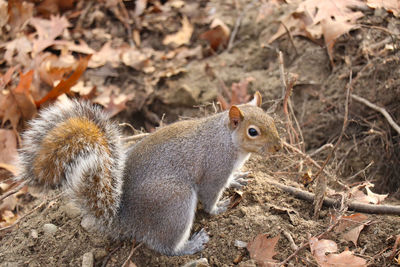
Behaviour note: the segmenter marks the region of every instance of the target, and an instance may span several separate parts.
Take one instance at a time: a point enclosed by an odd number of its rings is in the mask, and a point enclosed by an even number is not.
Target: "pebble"
[[[82,260],[82,265],[80,266],[85,267],[93,267],[94,265],[94,256],[92,252],[88,252],[84,254]]]
[[[57,232],[58,228],[56,225],[49,223],[45,224],[43,226],[43,231],[48,234],[53,234]]]
[[[183,267],[208,267],[210,266],[207,259],[205,258],[199,258],[201,259],[194,260],[187,263],[182,266]]]
[[[37,239],[38,237],[38,231],[34,229],[32,231],[31,229],[31,234],[32,238]]]
[[[237,266],[242,267],[257,267],[256,261],[254,260],[249,260],[247,261],[242,262]]]
[[[74,203],[70,202],[66,204],[62,207],[62,209],[68,217],[72,219],[78,217],[81,213],[80,209],[74,204]]]

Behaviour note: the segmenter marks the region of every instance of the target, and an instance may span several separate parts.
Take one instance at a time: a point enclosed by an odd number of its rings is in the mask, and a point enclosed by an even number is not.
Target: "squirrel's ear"
[[[242,120],[243,120],[244,116],[241,110],[236,106],[232,106],[229,111],[229,114],[230,124],[233,129],[235,129]]]
[[[258,90],[254,95],[253,101],[252,99],[248,104],[255,106],[261,107],[262,101],[262,97],[260,93],[259,92]]]

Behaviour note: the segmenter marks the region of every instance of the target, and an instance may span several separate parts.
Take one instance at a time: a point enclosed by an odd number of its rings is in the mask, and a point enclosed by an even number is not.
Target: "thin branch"
[[[352,94],[351,93],[351,97],[355,100],[379,112],[385,117],[388,122],[397,132],[400,136],[400,127],[393,119],[387,111],[383,108],[378,106],[359,96]]]
[[[45,205],[48,201],[52,201],[59,198],[64,193],[61,193],[52,198],[44,200],[44,201],[33,209],[28,212],[22,216],[12,224],[8,226],[1,228],[0,227],[0,232],[11,228],[15,226],[20,223],[22,219],[31,214],[35,211],[39,209]]]
[[[138,244],[135,248],[135,242],[136,244],[135,240],[132,245],[132,248],[127,258],[122,265],[122,267],[127,267],[128,265],[129,260],[130,260],[133,255],[135,251],[143,245],[143,243]]]
[[[249,4],[248,4],[240,14],[235,23],[234,29],[233,30],[230,36],[230,37],[227,49],[228,51],[233,47],[233,43],[236,36],[239,28],[241,24],[241,22],[245,13],[247,13],[249,9],[253,6],[256,1],[254,0]]]
[[[372,214],[381,214],[396,215],[400,215],[400,206],[388,205],[381,205],[367,204],[356,201],[352,201],[350,200],[348,204],[348,209],[354,211]],[[311,202],[315,199],[315,195],[311,193],[294,187],[283,185],[279,183],[273,181],[269,181],[269,183],[281,189],[286,192],[291,194],[297,198],[305,200]],[[341,200],[337,200],[326,196],[323,200],[323,205],[329,207],[337,207],[341,206]]]
[[[7,192],[0,196],[0,201],[1,201],[10,196],[11,195],[12,195],[16,193],[20,190],[25,186],[26,182],[25,181],[23,182],[19,185],[13,189],[12,190],[8,190]]]

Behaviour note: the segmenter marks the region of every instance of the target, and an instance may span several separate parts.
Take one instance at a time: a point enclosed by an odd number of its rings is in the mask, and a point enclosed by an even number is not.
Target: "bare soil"
[[[335,143],[342,129],[346,87],[351,76],[353,82],[351,91],[386,109],[395,118],[400,118],[400,53],[398,49],[384,49],[386,45],[399,45],[399,41],[385,31],[371,27],[362,27],[340,38],[335,46],[334,57],[335,67],[331,66],[325,48],[298,36],[293,39],[298,55],[286,35],[271,46],[262,47],[263,39],[277,29],[278,24],[274,23],[285,10],[278,9],[266,19],[256,23],[257,5],[253,5],[244,15],[232,49],[198,60],[194,59],[186,65],[186,72],[157,85],[156,96],[149,109],[160,116],[165,112],[165,121],[170,122],[182,117],[199,117],[212,110],[211,101],[215,99],[220,87],[219,78],[228,86],[247,77],[255,78],[249,87],[250,93],[258,90],[262,93],[264,102],[263,106],[266,110],[282,96],[282,90],[276,49],[284,51],[286,71],[299,74],[299,79],[292,96],[293,107],[302,129],[306,152],[310,153],[327,143]],[[307,190],[298,182],[302,172],[287,168],[291,161],[300,161],[301,157],[293,158],[286,150],[268,159],[253,156],[244,168],[251,171],[254,177],[248,186],[244,187],[242,201],[223,215],[209,216],[199,206],[193,230],[206,229],[211,238],[204,251],[193,256],[175,257],[163,256],[143,246],[133,253],[132,261],[138,266],[179,266],[192,260],[205,257],[212,266],[233,266],[236,258],[240,266],[254,266],[246,249],[235,247],[235,240],[250,242],[257,234],[267,233],[272,237],[281,234],[276,250],[278,254],[274,257],[278,262],[286,259],[293,251],[282,232],[289,232],[297,245],[326,230],[335,211],[324,207],[318,220],[312,220],[312,204],[295,198],[269,183],[270,179]],[[121,266],[129,254],[132,244],[128,242],[113,242],[97,233],[88,232],[82,228],[80,217],[65,211],[70,208],[67,200],[61,197],[50,202],[26,217],[17,226],[0,234],[0,266],[80,266],[84,253],[93,252],[96,267],[108,260],[108,266]],[[342,182],[350,184],[367,180],[376,184],[376,192],[392,194],[385,203],[400,204],[397,199],[400,183],[400,138],[380,114],[355,101],[350,101],[349,124],[343,140],[327,167],[330,172],[335,173]],[[373,223],[361,231],[357,247],[343,239],[340,233],[330,232],[324,238],[334,240],[342,251],[347,248],[368,261],[371,266],[394,266],[393,262],[387,262],[385,252],[390,251],[399,232],[400,217],[387,215],[369,215]],[[384,11],[370,11],[359,23],[382,27],[396,34],[400,33],[400,21]],[[184,107],[178,103],[165,104],[165,91],[174,92],[184,85],[190,91],[200,92],[193,105]],[[234,12],[231,5],[210,1],[227,25],[233,27],[240,11]],[[317,266],[308,248],[303,250],[290,262],[291,266]],[[142,115],[128,110],[117,118],[140,127]],[[279,124],[279,129],[282,139],[286,137],[283,112],[279,106],[274,114]],[[44,233],[43,225],[47,223],[55,224],[59,229],[53,234]],[[40,204],[45,196],[40,196],[23,207],[29,210]],[[329,150],[325,150],[312,157],[320,164],[325,160]],[[206,65],[211,66],[219,79],[211,79],[205,72]],[[304,161],[304,172],[308,167],[315,173],[316,169]],[[371,166],[359,175],[351,177],[372,162]],[[328,181],[331,188],[338,188],[336,181]],[[51,192],[45,195],[50,198],[60,192]],[[235,192],[228,189],[225,196],[232,196]],[[192,107],[199,104],[207,106],[201,109]],[[380,46],[376,45],[383,41],[387,43]],[[124,82],[114,81],[118,86]]]

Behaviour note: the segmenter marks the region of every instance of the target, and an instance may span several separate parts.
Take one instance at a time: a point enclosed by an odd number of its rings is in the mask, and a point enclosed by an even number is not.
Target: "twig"
[[[347,127],[348,121],[349,99],[350,91],[352,88],[352,71],[350,71],[349,77],[350,80],[347,86],[345,106],[345,111],[342,129],[339,137],[335,145],[317,173],[316,174],[314,180],[317,180],[316,187],[316,197],[314,200],[314,214],[313,216],[315,221],[319,217],[319,213],[322,206],[327,184],[326,177],[324,176],[320,176],[324,169],[341,142],[345,131]]]
[[[0,227],[0,232],[4,230],[10,229],[11,228],[15,226],[20,223],[22,219],[31,214],[35,211],[39,209],[45,205],[48,201],[52,201],[59,198],[64,193],[61,193],[52,198],[44,200],[44,201],[33,209],[22,216],[12,224],[8,226],[1,228]]]
[[[16,193],[20,190],[25,186],[26,182],[25,181],[23,182],[19,185],[13,189],[12,190],[8,190],[7,192],[0,196],[0,201],[1,201],[10,196],[11,195],[12,195]]]
[[[281,24],[284,28],[286,32],[289,37],[289,39],[295,51],[296,56],[298,56],[298,52],[296,47],[294,43],[293,37],[291,33],[284,23],[281,20],[280,22]]]
[[[235,23],[234,29],[233,30],[230,36],[227,49],[228,51],[233,47],[233,43],[239,28],[244,15],[251,7],[257,1],[253,0],[251,3],[246,6],[237,19]]]
[[[371,161],[367,166],[359,171],[353,175],[346,179],[346,181],[349,181],[356,177],[363,172],[364,172],[370,167],[374,164],[374,161]]]
[[[108,262],[113,254],[119,249],[122,247],[122,243],[119,244],[119,245],[110,252],[104,260],[101,266],[102,267],[106,267],[108,263]]]
[[[321,169],[321,165],[320,165],[307,154],[303,152],[299,149],[284,141],[283,142],[284,147],[285,147],[297,153],[305,159],[312,163],[314,166],[320,169]],[[324,169],[325,170],[323,170],[325,174],[332,178],[334,178],[334,176]]]
[[[139,139],[142,139],[149,135],[149,133],[143,133],[139,134],[125,137],[120,138],[125,142],[135,141]]]
[[[297,79],[297,76],[292,76],[290,80],[286,78],[284,66],[283,53],[280,51],[278,51],[279,65],[280,75],[282,87],[283,110],[286,116],[287,120],[286,124],[290,142],[292,144],[299,141],[298,134],[294,128],[288,111],[288,106],[294,119],[302,140],[301,141],[304,146],[303,136],[301,132],[301,129],[297,120],[294,114],[293,108],[291,104],[290,98],[291,92],[292,94],[293,87]],[[292,134],[293,132],[296,138],[296,142],[293,138]]]
[[[397,124],[396,123],[387,111],[383,108],[378,106],[359,96],[352,94],[351,93],[351,97],[355,100],[379,112],[385,117],[388,122],[397,132],[400,136],[400,126]]]
[[[130,260],[133,255],[135,251],[143,245],[143,243],[138,244],[135,248],[135,242],[136,244],[135,240],[132,245],[132,248],[127,258],[122,265],[122,267],[127,267],[128,265],[129,260]]]
[[[283,266],[285,265],[302,250],[311,244],[310,243],[309,241],[308,241],[304,243],[295,251],[287,258],[283,261],[276,265],[277,266]],[[320,239],[323,236],[332,230],[340,221],[342,217],[343,216],[339,215],[335,222],[330,225],[324,232],[316,236],[316,238]],[[311,238],[307,239],[310,240]]]
[[[310,156],[313,156],[319,153],[327,148],[332,148],[334,147],[333,144],[329,143],[327,144],[325,144],[316,150],[311,153],[310,152]]]
[[[292,237],[289,232],[288,232],[284,230],[282,232],[283,234],[288,240],[290,244],[291,249],[293,250],[297,250],[298,248],[298,247],[295,243]]]
[[[354,211],[372,214],[381,214],[400,215],[400,206],[388,205],[381,205],[367,204],[356,201],[349,201],[348,205],[348,209]],[[289,186],[283,185],[279,183],[273,181],[269,181],[269,184],[276,186],[284,191],[293,195],[298,198],[311,202],[315,199],[315,195],[309,192],[296,188]],[[323,205],[329,207],[337,207],[341,206],[341,200],[337,200],[326,196],[323,200]]]

